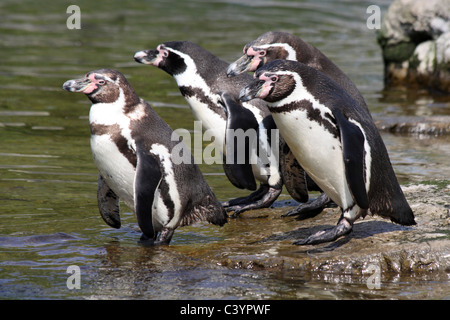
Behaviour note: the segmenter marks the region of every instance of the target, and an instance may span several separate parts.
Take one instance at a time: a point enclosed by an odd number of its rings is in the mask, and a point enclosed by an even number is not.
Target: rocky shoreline
[[[415,214],[417,225],[410,227],[401,226],[375,216],[369,216],[356,222],[353,231],[348,235],[332,243],[312,246],[297,246],[292,244],[296,239],[303,238],[314,232],[334,225],[339,217],[339,208],[327,208],[319,215],[310,219],[299,221],[292,217],[280,217],[295,203],[291,200],[281,200],[276,202],[273,208],[243,212],[239,218],[230,220],[233,231],[213,250],[197,250],[191,253],[188,248],[184,248],[184,253],[191,258],[224,267],[286,272],[290,271],[337,276],[345,275],[367,277],[377,269],[383,280],[400,276],[447,281],[450,276],[450,181],[442,181],[439,185],[429,184],[410,185],[402,188]],[[256,219],[261,228],[257,230],[245,229],[246,221],[254,225]]]
[[[450,134],[450,116],[406,116],[398,117],[393,118],[385,117],[375,119],[375,123],[378,129],[383,132],[383,131],[392,133],[409,134],[424,134],[434,136],[441,136]]]
[[[385,67],[385,84],[390,85],[402,84],[410,86],[423,87],[444,92],[450,92],[450,1],[436,0],[396,0],[390,6],[387,11],[377,38],[379,44],[382,50]]]

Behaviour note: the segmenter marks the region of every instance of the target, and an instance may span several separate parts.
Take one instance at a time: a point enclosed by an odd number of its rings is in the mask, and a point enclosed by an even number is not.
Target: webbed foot
[[[315,216],[322,212],[325,207],[333,203],[331,199],[323,192],[319,197],[314,200],[307,203],[302,204],[282,215],[282,217],[297,216],[297,220],[302,220],[310,218]]]
[[[337,239],[342,236],[347,234],[351,232],[353,224],[345,218],[342,218],[335,227],[317,232],[308,237],[304,239],[298,240],[293,243],[296,245],[313,245],[327,242],[331,242]]]

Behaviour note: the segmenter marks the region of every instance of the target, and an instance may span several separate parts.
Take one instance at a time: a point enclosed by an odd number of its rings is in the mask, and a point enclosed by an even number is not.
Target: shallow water
[[[134,216],[123,206],[123,229],[115,230],[105,225],[98,214],[96,203],[97,172],[90,154],[88,121],[89,102],[86,97],[62,91],[62,83],[92,70],[105,67],[118,69],[126,75],[139,95],[152,103],[156,110],[172,128],[194,129],[192,115],[173,80],[162,71],[134,63],[133,52],[154,47],[164,41],[185,39],[197,43],[229,62],[240,56],[244,44],[268,30],[283,30],[295,33],[322,50],[353,79],[366,99],[374,117],[414,115],[450,115],[449,97],[433,96],[427,92],[398,89],[384,90],[382,60],[374,32],[366,28],[366,7],[371,4],[379,4],[383,13],[390,1],[355,2],[313,1],[150,1],[143,3],[73,1],[64,3],[3,0],[0,7],[0,298],[21,299],[85,298],[90,299],[118,298],[123,299],[383,299],[439,298],[441,284],[432,281],[399,279],[377,291],[369,290],[361,278],[337,275],[321,275],[226,268],[190,257],[191,250],[214,250],[222,245],[231,245],[225,240],[239,232],[256,233],[263,227],[258,219],[237,219],[222,228],[206,225],[178,229],[170,246],[162,248],[141,247],[136,242],[140,235]],[[383,134],[395,170],[402,183],[450,179],[450,141],[448,137],[410,136]],[[201,165],[207,180],[220,200],[243,195],[227,181],[219,165]],[[69,30],[66,26],[68,4],[78,4],[81,9],[81,30]],[[81,268],[81,289],[69,290],[66,284],[70,264]],[[290,199],[285,193],[280,199]]]

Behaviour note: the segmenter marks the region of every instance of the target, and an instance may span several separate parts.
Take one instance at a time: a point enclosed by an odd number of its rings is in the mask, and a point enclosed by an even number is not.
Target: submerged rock
[[[378,42],[382,48],[385,67],[385,84],[415,84],[450,93],[450,0],[397,0],[392,3],[387,12],[378,36]]]

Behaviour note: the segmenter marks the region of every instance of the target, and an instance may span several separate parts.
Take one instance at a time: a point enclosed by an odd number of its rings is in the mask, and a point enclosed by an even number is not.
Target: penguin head
[[[93,103],[111,103],[117,100],[121,91],[131,91],[134,93],[126,78],[118,71],[110,69],[101,69],[87,73],[84,78],[69,80],[63,84],[63,89],[72,92],[80,92],[86,94]]]
[[[191,61],[193,62],[192,56],[196,56],[190,52],[194,51],[198,46],[192,43],[185,41],[173,41],[171,42],[166,42],[157,46],[156,50],[146,50],[135,52],[134,58],[137,62],[158,67],[173,76],[183,73],[188,67]]]
[[[239,96],[239,100],[244,102],[257,98],[262,99],[270,103],[274,103],[283,99],[291,94],[297,86],[297,80],[294,73],[289,67],[291,61],[281,60],[276,60],[265,65],[256,71],[254,75],[254,80],[241,90]]]
[[[275,32],[271,31],[262,35],[253,41],[250,42],[245,45],[243,51],[243,56],[231,64],[227,71],[228,76],[234,76],[246,72],[253,72],[260,68],[267,63],[279,59],[296,60],[296,52],[289,43],[289,40],[292,35],[284,32]]]

